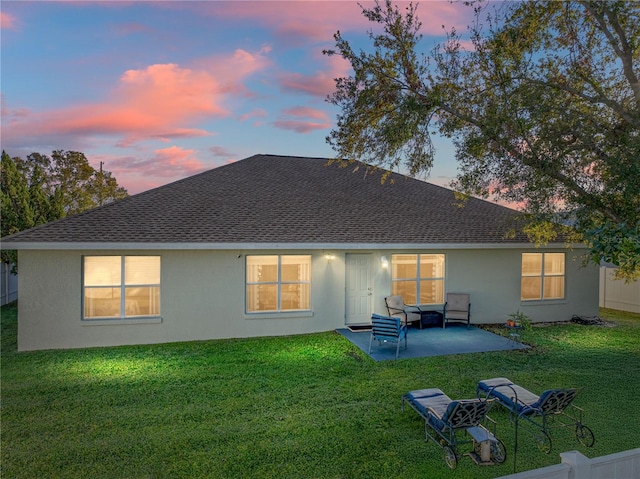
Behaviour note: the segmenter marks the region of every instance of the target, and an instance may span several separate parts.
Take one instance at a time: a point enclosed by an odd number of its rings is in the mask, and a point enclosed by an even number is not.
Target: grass
[[[539,452],[523,425],[520,429],[517,471],[560,463],[558,453],[576,449],[591,458],[637,447],[640,442],[640,315],[602,309],[601,316],[611,322],[608,327],[556,324],[527,329],[524,340],[534,346],[528,350],[374,362],[336,332],[287,337],[213,341],[58,351],[16,352],[16,304],[2,308],[1,328],[2,420],[1,476],[8,478],[409,478],[491,478],[513,473],[513,429],[505,413],[496,408],[492,413],[509,454],[505,465],[479,467],[464,456],[454,473],[444,463],[440,447],[424,441],[424,422],[409,408],[401,410],[401,395],[416,388],[438,387],[454,398],[473,397],[477,380],[503,375],[536,392],[555,386],[585,387],[575,403],[585,408],[585,423],[595,432],[596,444],[590,449],[580,446],[570,430],[562,429],[552,432],[553,450],[548,456]]]

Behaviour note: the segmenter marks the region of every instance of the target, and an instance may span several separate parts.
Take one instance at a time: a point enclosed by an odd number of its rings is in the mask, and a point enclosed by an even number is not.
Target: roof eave
[[[279,243],[265,243],[257,242],[235,243],[209,243],[205,242],[185,243],[115,242],[6,242],[2,244],[2,250],[325,250],[329,249],[338,250],[410,250],[427,249],[431,250],[478,249],[519,249],[526,248],[549,249],[564,249],[568,247],[574,249],[583,249],[586,245],[580,244],[550,243],[546,245],[539,246],[526,242],[484,243]]]

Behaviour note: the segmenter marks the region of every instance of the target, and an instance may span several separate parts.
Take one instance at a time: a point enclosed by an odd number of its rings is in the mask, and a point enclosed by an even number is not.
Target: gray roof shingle
[[[373,171],[362,163],[349,164],[345,169],[337,163],[327,164],[327,159],[266,155],[257,155],[79,214],[3,238],[4,247],[20,248],[35,243],[70,243],[211,244],[277,243],[282,244],[494,244],[527,242],[522,236],[507,238],[504,233],[516,226],[517,212],[490,202],[472,198],[461,208],[455,204],[454,193],[448,189],[394,173],[382,185],[381,170]]]

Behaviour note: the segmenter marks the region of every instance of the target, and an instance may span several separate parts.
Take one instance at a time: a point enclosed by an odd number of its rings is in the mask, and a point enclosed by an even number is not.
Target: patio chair
[[[410,306],[405,304],[401,295],[394,295],[385,298],[385,302],[389,316],[400,317],[402,321],[405,325],[418,321],[420,325],[420,329],[422,329],[422,310],[417,306]]]
[[[461,454],[459,446],[473,443],[473,452],[469,454],[475,462],[482,465],[497,463],[503,463],[506,459],[506,448],[503,442],[495,436],[495,422],[486,416],[494,399],[481,398],[462,400],[451,400],[442,390],[435,388],[410,391],[402,397],[402,406],[403,412],[405,401],[425,420],[425,431],[426,441],[431,439],[442,447],[444,460],[451,469],[455,469]],[[494,425],[492,433],[483,425],[488,419]],[[463,431],[467,432],[471,439],[464,439],[460,437]]]
[[[512,422],[524,419],[534,427],[533,437],[542,452],[549,453],[552,445],[549,430],[553,427],[568,427],[573,428],[577,439],[583,446],[592,447],[596,439],[591,429],[582,423],[583,409],[571,404],[580,390],[572,388],[546,390],[539,396],[505,378],[494,378],[480,381],[477,386],[477,395],[495,399],[511,413]],[[569,424],[565,422],[568,418]]]
[[[465,321],[468,329],[470,326],[470,295],[461,293],[447,293],[443,311],[443,329],[449,321]]]
[[[379,345],[383,343],[396,343],[396,360],[398,357],[400,344],[403,338],[404,339],[405,345],[405,351],[407,348],[407,326],[402,324],[400,318],[389,317],[373,314],[372,317],[372,327],[369,348],[369,354],[371,354],[372,345],[374,340],[377,340]]]

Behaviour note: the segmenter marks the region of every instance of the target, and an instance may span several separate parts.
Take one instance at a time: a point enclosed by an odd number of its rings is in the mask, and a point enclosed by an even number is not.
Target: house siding
[[[521,310],[535,322],[568,321],[575,314],[594,315],[598,314],[598,301],[594,296],[598,288],[598,268],[594,264],[582,265],[582,259],[576,253],[556,248],[538,249],[532,247],[514,250],[463,250],[448,255],[446,291],[471,293],[471,313],[472,323],[505,323],[510,313]],[[527,252],[542,252],[565,252],[565,298],[561,300],[547,301],[521,301],[521,254]]]
[[[568,252],[566,259],[566,297],[563,301],[545,302],[520,302],[520,254],[531,249],[420,249],[410,250],[330,251],[336,256],[330,263],[325,259],[323,250],[134,250],[20,250],[18,350],[56,349],[282,335],[329,331],[345,326],[345,257],[348,252],[371,253],[372,312],[386,314],[384,297],[391,293],[391,270],[382,268],[379,256],[403,252],[446,253],[446,292],[470,292],[472,304],[472,323],[504,323],[508,314],[519,309],[536,321],[568,321],[573,314],[594,315],[598,313],[598,269],[594,265],[585,267]],[[161,321],[82,321],[82,256],[84,255],[158,255],[162,256],[161,275]],[[245,258],[247,254],[308,254],[312,256],[311,313],[254,315],[245,313]]]

